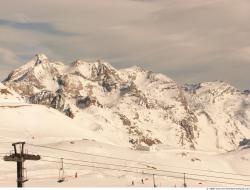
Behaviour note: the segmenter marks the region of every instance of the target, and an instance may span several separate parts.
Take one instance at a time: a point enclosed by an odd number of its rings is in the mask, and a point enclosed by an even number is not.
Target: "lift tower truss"
[[[24,152],[24,148],[25,142],[17,142],[12,144],[13,148],[14,146],[14,152],[12,153],[9,154],[11,155],[4,156],[4,161],[12,161],[17,163],[17,187],[23,187],[23,183],[27,181],[28,180],[24,178],[24,161],[29,160],[40,160],[40,155],[36,155],[30,154]],[[18,147],[20,148],[19,153],[18,151]]]

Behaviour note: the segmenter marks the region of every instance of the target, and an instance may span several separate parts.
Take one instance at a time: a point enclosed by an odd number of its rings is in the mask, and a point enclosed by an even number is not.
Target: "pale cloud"
[[[1,48],[0,46],[0,64],[1,62],[0,67],[0,80],[4,79],[3,77],[5,73],[6,76],[6,70],[7,68],[5,67],[12,67],[12,68],[17,66],[20,62],[20,61],[16,55],[16,54],[11,51],[7,49]]]
[[[53,59],[58,59],[67,63],[77,58],[98,59],[104,59],[111,62],[114,66],[120,68],[134,65],[138,65],[156,72],[162,72],[181,83],[189,82],[194,83],[202,81],[225,80],[240,88],[249,89],[250,78],[244,75],[249,68],[250,26],[249,22],[250,14],[250,1],[246,0],[132,0],[55,0],[21,0],[9,0],[0,2],[0,47],[13,52],[20,61],[24,62],[38,52],[43,52]],[[10,62],[1,60],[0,65],[3,70],[0,74],[5,76],[13,68]]]
[[[250,46],[245,46],[247,47],[243,47],[235,52],[235,58],[236,56],[239,60],[241,59],[250,63]]]
[[[46,22],[30,22],[26,20],[25,22],[18,22],[4,19],[0,19],[0,26],[4,26],[9,27],[20,30],[30,30],[30,31],[42,33],[54,35],[66,36],[77,35],[76,33],[67,32],[65,31],[59,30],[50,23]]]
[[[0,60],[1,58],[0,62],[2,63],[6,63],[14,65],[19,63],[18,59],[16,55],[16,54],[11,51],[7,49],[1,48],[0,46]]]

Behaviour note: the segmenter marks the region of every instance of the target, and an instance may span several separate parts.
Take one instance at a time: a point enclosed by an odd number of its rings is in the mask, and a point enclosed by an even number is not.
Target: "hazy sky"
[[[180,83],[196,83],[204,81],[224,80],[241,89],[250,89],[250,0],[0,0],[0,78],[3,79],[12,70],[23,64],[30,59],[37,53],[45,53],[50,59],[62,61],[68,63],[79,58],[84,58],[88,60],[104,59],[117,68],[122,68],[134,65],[138,65],[150,70],[163,73]]]

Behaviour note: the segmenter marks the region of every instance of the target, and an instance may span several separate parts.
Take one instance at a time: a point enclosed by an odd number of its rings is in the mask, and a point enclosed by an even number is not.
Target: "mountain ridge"
[[[108,63],[98,60],[92,63],[81,60],[77,60],[68,65],[58,62],[51,62],[44,54],[39,54],[25,65],[13,71],[9,75],[3,82],[4,85],[18,93],[29,103],[46,105],[56,109],[83,125],[85,118],[93,119],[99,125],[89,130],[97,130],[101,134],[112,134],[117,129],[127,131],[123,134],[128,137],[131,147],[138,149],[146,149],[161,145],[179,146],[183,148],[194,149],[228,150],[236,149],[241,141],[250,137],[250,97],[248,93],[243,92],[228,84],[220,81],[199,83],[195,85],[178,85],[175,81],[164,75],[145,70],[137,66],[118,70]],[[119,138],[113,134],[114,138]]]

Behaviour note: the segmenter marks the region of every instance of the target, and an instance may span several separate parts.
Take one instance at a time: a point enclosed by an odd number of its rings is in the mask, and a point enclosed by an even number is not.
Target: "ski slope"
[[[39,105],[22,104],[0,105],[0,135],[0,152],[2,157],[13,149],[10,142],[23,141],[27,141],[26,149],[31,153],[41,155],[42,159],[38,161],[25,161],[25,167],[27,170],[29,180],[25,184],[26,187],[77,187],[87,186],[116,187],[132,186],[132,180],[135,186],[148,187],[153,187],[153,174],[155,174],[155,182],[157,186],[168,187],[183,187],[183,173],[186,173],[186,182],[189,187],[226,186],[241,186],[246,184],[250,184],[249,176],[239,176],[225,173],[229,173],[250,175],[248,167],[249,163],[250,154],[249,150],[245,149],[234,152],[225,153],[188,150],[162,145],[157,146],[154,150],[148,151],[138,151],[125,147],[114,145],[100,141],[92,132],[85,129],[78,125],[72,123],[72,119],[54,109]],[[13,162],[4,162],[1,157],[0,164],[0,187],[14,187],[16,184],[16,164]],[[60,164],[60,158],[64,158],[65,177],[65,181],[61,183],[57,183]],[[224,173],[219,173],[209,172],[209,170],[220,171]],[[78,178],[74,178],[77,171]],[[223,178],[236,178],[237,180]],[[140,181],[143,179],[144,184]]]
[[[188,187],[200,187],[217,186],[230,187],[249,185],[249,176],[240,176],[234,174],[242,173],[247,174],[249,162],[247,159],[250,155],[249,150],[242,150],[238,152],[225,154],[220,154],[212,152],[203,152],[160,148],[155,152],[151,152],[137,151],[85,139],[86,140],[66,141],[51,143],[41,146],[51,147],[56,149],[52,149],[36,146],[26,145],[30,152],[41,155],[42,159],[39,161],[25,161],[25,168],[27,168],[29,181],[25,183],[25,187],[80,187],[84,186],[95,187],[127,187],[131,185],[134,180],[134,186],[149,187],[153,187],[153,174],[155,174],[155,182],[158,187],[183,187],[183,173],[186,173],[186,182]],[[0,161],[0,165],[2,169],[0,175],[0,186],[15,186],[15,180],[16,176],[15,171],[15,164]],[[64,158],[65,181],[61,183],[57,183],[60,164],[60,158]],[[5,144],[2,148],[1,152],[5,150],[10,150],[10,144]],[[208,172],[211,170],[219,171],[223,173]],[[76,153],[64,151],[60,149],[74,151]],[[78,178],[74,178],[77,171]],[[144,184],[140,183],[143,178]],[[224,173],[234,173],[229,175]],[[237,163],[240,159],[241,164]],[[233,178],[238,180],[230,179]]]

